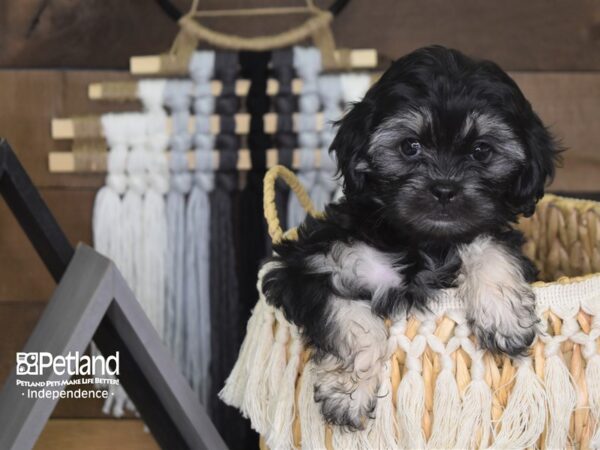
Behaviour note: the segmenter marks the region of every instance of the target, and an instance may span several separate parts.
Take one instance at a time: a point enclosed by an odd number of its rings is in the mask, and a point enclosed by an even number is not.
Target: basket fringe
[[[271,425],[269,431],[266,436],[268,447],[273,450],[286,449],[290,449],[294,447],[293,436],[293,424],[296,407],[296,384],[302,351],[302,341],[295,326],[291,325],[290,330],[291,336],[290,357],[282,377],[278,385],[273,387],[279,389],[278,395],[271,397],[271,401],[269,405],[269,417]]]
[[[258,338],[258,332],[263,321],[264,312],[268,305],[263,299],[259,299],[255,307],[247,324],[246,336],[243,342],[236,362],[229,376],[226,380],[223,388],[219,393],[219,398],[228,405],[240,409],[245,416],[242,406],[251,363],[251,355],[255,353],[255,348]]]
[[[460,398],[457,384],[452,371],[450,367],[446,367],[439,373],[436,383],[434,394],[433,413],[433,424],[431,436],[428,442],[428,448],[433,449],[437,449],[452,448],[455,444],[457,430],[459,425],[456,417],[455,412],[460,410]]]
[[[547,358],[545,364],[544,382],[548,399],[549,421],[547,428],[546,444],[546,448],[552,449],[565,448],[567,447],[571,414],[576,405],[577,399],[577,394],[576,389],[572,382],[570,374],[562,359],[555,351],[549,352],[551,344],[547,344],[546,348]]]
[[[268,378],[268,394],[269,404],[267,410],[267,416],[271,424],[273,415],[278,395],[281,389],[281,385],[287,365],[287,347],[290,336],[290,325],[285,319],[282,312],[276,309],[275,313],[276,325],[277,323],[274,342],[266,369],[266,378]]]
[[[306,449],[321,449],[325,448],[325,423],[318,404],[314,401],[314,395],[315,369],[312,361],[308,361],[303,370],[300,383],[299,404],[299,410],[301,430],[301,448]]]
[[[424,412],[424,381],[420,373],[416,370],[409,369],[403,378],[398,388],[397,395],[397,419],[399,424],[402,447],[409,448],[421,449],[425,448],[425,440],[422,428],[422,419]]]
[[[458,419],[458,427],[455,444],[456,448],[486,448],[489,443],[492,432],[492,407],[493,397],[491,389],[484,379],[485,368],[483,361],[483,351],[476,348],[467,337],[468,329],[466,323],[461,323],[460,327],[461,341],[461,347],[471,356],[471,381],[463,393],[462,405]]]
[[[536,442],[543,432],[546,424],[546,395],[539,379],[533,370],[530,358],[515,361],[519,366],[517,371],[515,384],[507,405],[500,420],[500,428],[492,448],[502,449],[511,448],[526,448],[535,446]]]
[[[375,449],[393,449],[399,446],[396,421],[395,416],[392,412],[394,408],[392,397],[393,396],[391,378],[391,366],[394,360],[389,360],[384,363],[381,378],[381,383],[379,388],[374,420],[370,421],[368,436],[371,447]]]
[[[367,432],[363,430],[359,431],[349,431],[342,427],[337,426],[333,427],[332,440],[332,447],[336,450],[367,450],[374,449],[372,450],[388,449],[388,447],[372,447],[368,438]],[[313,447],[303,447],[304,448],[308,448],[313,449]]]
[[[268,424],[267,409],[269,400],[267,395],[268,383],[268,377],[265,375],[274,340],[273,331],[273,326],[275,318],[274,313],[274,309],[271,305],[266,305],[265,312],[257,334],[254,351],[248,363],[253,367],[249,371],[248,381],[246,385],[242,407],[243,412],[247,415],[251,422],[252,427],[260,434],[265,434],[268,429]]]
[[[598,424],[600,421],[600,355],[595,354],[588,359],[585,374],[588,394],[591,411],[596,421],[596,427],[590,443],[592,448],[600,448],[600,428]]]

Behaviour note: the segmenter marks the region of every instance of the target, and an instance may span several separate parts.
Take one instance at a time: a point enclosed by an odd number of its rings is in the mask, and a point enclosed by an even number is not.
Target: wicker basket
[[[389,344],[394,351],[381,374],[381,385],[374,419],[369,420],[363,431],[352,432],[325,424],[313,399],[314,373],[309,350],[304,348],[297,328],[285,320],[281,312],[267,304],[261,292],[260,273],[258,285],[260,298],[248,323],[247,334],[235,366],[221,394],[225,402],[240,409],[260,434],[262,447],[274,449],[299,448],[357,449],[420,448],[592,448],[600,446],[600,432],[597,427],[600,410],[600,362],[598,340],[600,331],[600,204],[548,195],[539,202],[535,216],[520,222],[519,227],[529,240],[523,251],[538,265],[542,281],[534,284],[538,312],[545,332],[535,342],[529,357],[519,361],[492,355],[479,349],[470,335],[460,299],[449,289],[431,315],[403,317],[389,323]],[[276,243],[283,238],[295,239],[295,229],[283,234],[274,204],[276,178],[283,178],[297,195],[308,213],[317,215],[308,196],[291,171],[279,166],[270,170],[265,177],[265,212],[271,236]]]

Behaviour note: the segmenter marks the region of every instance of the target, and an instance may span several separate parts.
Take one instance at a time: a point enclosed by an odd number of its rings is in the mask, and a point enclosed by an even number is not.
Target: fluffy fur
[[[530,215],[553,173],[558,153],[555,142],[513,80],[493,62],[470,59],[459,52],[441,47],[431,47],[418,50],[396,61],[343,119],[333,145],[344,182],[344,199],[327,207],[324,218],[307,218],[299,230],[298,241],[285,240],[274,247],[277,267],[265,275],[264,286],[268,301],[283,310],[288,319],[298,325],[307,344],[312,346],[319,373],[315,396],[328,422],[360,429],[375,407],[379,368],[385,353],[386,330],[382,319],[410,309],[427,309],[440,289],[456,287],[470,305],[467,317],[482,347],[515,356],[525,353],[535,334],[534,296],[528,283],[535,278],[536,269],[521,253],[522,236],[511,227],[519,214]]]

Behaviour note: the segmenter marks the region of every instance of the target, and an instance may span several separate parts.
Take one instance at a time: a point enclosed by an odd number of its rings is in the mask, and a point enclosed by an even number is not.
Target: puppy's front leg
[[[363,243],[348,243],[336,242],[327,251],[303,255],[291,248],[280,247],[280,256],[274,258],[274,269],[266,274],[264,284],[268,301],[284,310],[286,317],[300,327],[305,341],[315,349],[314,358],[316,369],[315,401],[320,402],[323,415],[329,423],[356,429],[362,428],[366,419],[372,412],[375,406],[381,368],[387,349],[387,331],[381,315],[385,312],[393,312],[396,295],[403,285],[395,257],[383,254]]]
[[[382,319],[372,314],[369,302],[332,298],[329,302],[329,317],[327,321],[327,338],[331,351],[317,350],[315,357],[316,369],[315,400],[321,403],[321,410],[325,418],[329,423],[356,429],[362,429],[366,419],[372,415],[376,404],[382,360],[385,356],[387,332]]]
[[[458,278],[458,294],[468,302],[467,318],[481,346],[495,352],[501,352],[516,356],[524,354],[533,341],[536,331],[537,317],[535,313],[535,297],[530,285],[524,277],[525,265],[524,258],[518,256],[517,251],[488,236],[482,236],[459,249],[462,264]]]

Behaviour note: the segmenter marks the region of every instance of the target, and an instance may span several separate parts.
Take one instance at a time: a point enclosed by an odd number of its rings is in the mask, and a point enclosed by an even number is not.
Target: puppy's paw
[[[481,347],[496,353],[504,353],[514,357],[523,356],[527,353],[536,336],[536,327],[539,321],[535,313],[535,296],[529,285],[525,283],[519,283],[513,286],[499,287],[491,291],[485,292],[483,297],[477,303],[477,307],[473,308],[468,315],[468,321]]]
[[[314,399],[321,404],[321,411],[325,419],[329,424],[346,427],[351,430],[359,430],[364,429],[367,419],[372,418],[376,404],[379,385],[378,372],[381,364],[377,363],[370,367],[362,368],[355,365],[356,361],[347,366],[336,357],[328,355],[319,362],[316,369],[317,382],[315,384]],[[356,359],[364,359],[359,355]]]

